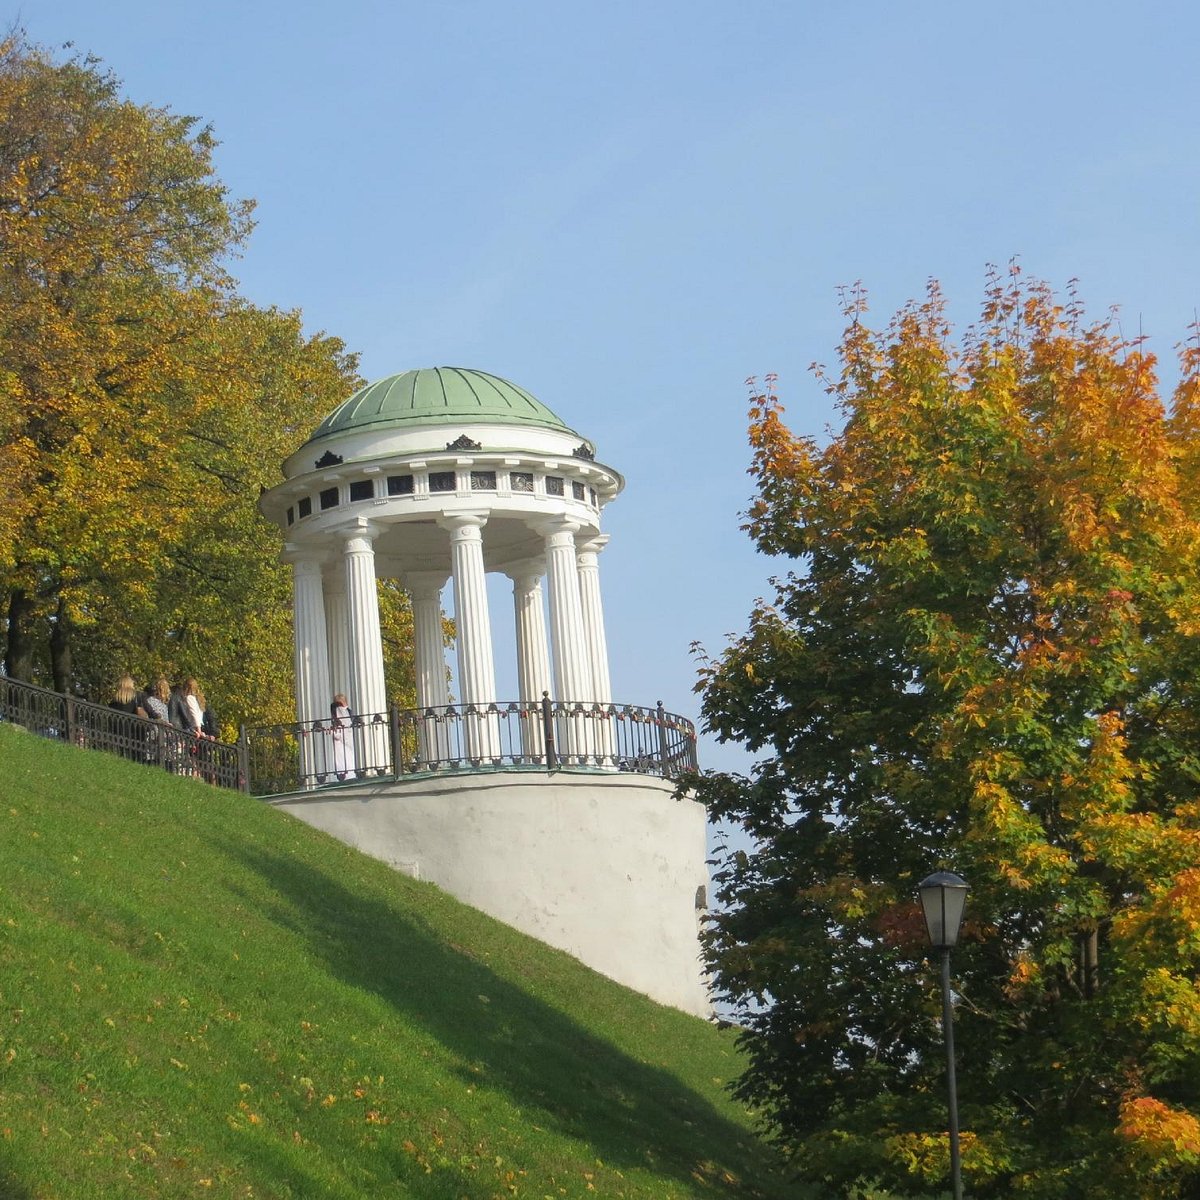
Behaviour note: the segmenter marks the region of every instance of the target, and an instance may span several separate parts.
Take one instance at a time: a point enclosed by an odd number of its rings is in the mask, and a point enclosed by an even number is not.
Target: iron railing
[[[177,774],[195,777],[219,786],[246,790],[245,743],[231,744],[198,737],[167,723],[142,718],[0,675],[0,719],[20,726],[32,733],[82,747],[116,753],[132,761],[163,768]]]
[[[486,705],[456,705],[361,715],[337,721],[331,719],[253,727],[243,731],[249,791],[257,795],[275,795],[362,780],[388,780],[411,775],[503,770],[551,770],[575,768],[648,774],[671,778],[696,769],[696,732],[691,721],[664,711],[661,701],[654,709],[630,705],[552,701],[545,695],[540,702],[500,701]]]
[[[125,758],[256,795],[276,795],[363,780],[383,781],[414,775],[480,771],[585,769],[646,774],[670,778],[696,770],[696,733],[692,722],[663,709],[614,704],[552,701],[547,695],[537,702],[500,701],[484,706],[458,705],[355,716],[340,722],[331,719],[242,728],[237,744],[201,738],[166,723],[142,718],[0,675],[0,718],[38,735],[83,747],[116,753]]]

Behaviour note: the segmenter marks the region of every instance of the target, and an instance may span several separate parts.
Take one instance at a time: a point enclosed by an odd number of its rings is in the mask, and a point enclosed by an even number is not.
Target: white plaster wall
[[[712,1014],[699,960],[697,889],[708,890],[704,809],[694,801],[672,799],[673,784],[644,776],[520,772],[425,778],[276,798],[269,802],[404,872],[434,882],[464,902],[574,956],[597,971],[659,1001],[705,1018]]]

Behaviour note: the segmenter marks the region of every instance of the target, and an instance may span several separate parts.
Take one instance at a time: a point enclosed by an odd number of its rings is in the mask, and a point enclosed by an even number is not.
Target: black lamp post
[[[953,1196],[954,1200],[962,1200],[961,1173],[950,976],[950,950],[957,942],[969,885],[959,875],[940,870],[929,876],[918,885],[918,892],[931,945],[941,953],[941,967],[944,1035],[947,1060],[950,1154]]]

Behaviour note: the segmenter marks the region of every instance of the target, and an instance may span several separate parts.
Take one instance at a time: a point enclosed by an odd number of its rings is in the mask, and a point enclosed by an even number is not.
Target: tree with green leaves
[[[281,538],[255,510],[260,491],[278,481],[277,467],[314,424],[357,386],[356,360],[336,337],[305,335],[298,313],[253,307],[239,296],[227,264],[249,236],[251,203],[232,200],[213,170],[214,136],[194,120],[123,98],[118,81],[92,58],[57,59],[16,34],[0,43],[0,533],[0,586],[7,674],[100,698],[118,675],[195,674],[226,722],[287,720],[291,712],[290,578],[278,559]],[[390,655],[395,694],[411,693],[411,667],[399,648]],[[390,593],[383,599],[391,629],[404,629],[408,601]]]
[[[872,1180],[884,1195],[939,1193],[949,1172],[938,977],[915,900],[916,883],[938,867],[958,871],[973,889],[954,967],[964,1174],[970,1196],[1161,1198],[1196,1194],[1200,1176],[1200,352],[1187,346],[1171,405],[1160,401],[1154,357],[1106,323],[1088,323],[1074,293],[1065,301],[1014,273],[991,278],[979,322],[955,342],[937,287],[873,333],[861,290],[848,293],[839,373],[822,379],[845,419],[828,445],[789,432],[771,388],[753,398],[750,430],[757,492],[746,527],[760,549],[789,565],[742,635],[700,671],[706,725],[762,756],[748,777],[711,773],[693,781],[713,817],[745,828],[752,848],[727,851],[716,866],[721,908],[709,929],[708,954],[717,991],[737,1013],[750,1066],[738,1086],[790,1151],[799,1174],[849,1196]]]
[[[0,563],[5,573],[8,672],[24,678],[33,671],[33,624],[49,621],[54,682],[64,688],[70,677],[69,629],[84,607],[77,592],[95,582],[128,578],[130,565],[143,562],[159,538],[152,522],[142,522],[137,501],[146,466],[167,454],[177,421],[164,397],[180,380],[180,348],[208,323],[233,286],[222,261],[247,236],[250,205],[230,202],[212,169],[213,138],[191,120],[122,99],[116,80],[91,59],[55,60],[17,34],[0,43],[0,353],[5,524]]]

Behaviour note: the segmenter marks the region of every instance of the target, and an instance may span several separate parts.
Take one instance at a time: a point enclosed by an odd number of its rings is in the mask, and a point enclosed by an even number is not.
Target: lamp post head
[[[957,944],[959,932],[969,886],[960,876],[948,871],[938,871],[924,879],[918,886],[918,892],[931,945],[936,949],[947,950]]]

